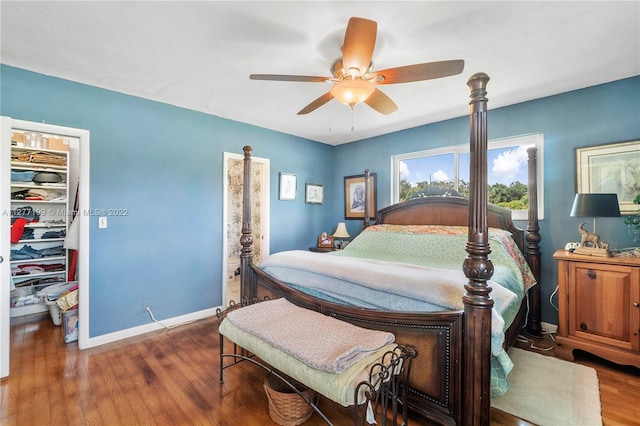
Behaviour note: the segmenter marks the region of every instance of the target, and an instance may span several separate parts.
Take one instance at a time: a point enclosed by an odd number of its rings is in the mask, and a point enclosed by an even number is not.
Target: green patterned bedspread
[[[321,255],[343,257],[371,259],[386,262],[395,262],[432,268],[448,269],[460,271],[467,254],[465,249],[468,237],[466,227],[422,225],[375,225],[367,228],[355,238],[345,249]],[[527,289],[536,284],[535,280],[522,254],[507,231],[490,228],[489,239],[491,251],[489,257],[495,269],[490,283],[495,289],[498,284],[514,293],[518,297],[514,302],[500,307],[499,314],[504,321],[504,329],[508,328],[516,315]],[[493,345],[491,392],[492,396],[502,395],[509,389],[507,377],[513,366],[507,354],[501,347],[501,340],[492,334]],[[334,299],[330,293],[296,284],[291,271],[287,271],[279,278],[299,289],[313,295],[345,304],[345,297]],[[347,303],[359,306],[371,307],[355,300]],[[265,271],[276,276],[272,270],[265,266]],[[269,264],[269,257],[262,263]]]
[[[330,255],[355,257],[405,263],[438,268],[460,270],[466,257],[467,228],[455,226],[409,225],[373,225],[361,232],[345,249],[329,253]],[[495,267],[492,280],[515,293],[520,301],[501,314],[508,326],[513,321],[526,291],[535,283],[535,279],[524,257],[507,231],[489,228],[489,239],[491,252],[489,257]]]

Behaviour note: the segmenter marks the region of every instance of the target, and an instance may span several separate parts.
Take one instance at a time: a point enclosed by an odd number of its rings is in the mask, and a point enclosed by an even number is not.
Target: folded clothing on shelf
[[[44,164],[48,164],[60,166],[66,166],[67,162],[66,156],[52,153],[48,152],[36,151],[30,151],[26,152],[12,153],[12,160],[15,161]]]
[[[32,274],[36,274],[48,272],[56,272],[65,270],[65,264],[61,263],[53,263],[49,264],[21,264],[16,266],[12,266],[11,270],[12,276],[18,277]]]
[[[49,189],[33,188],[32,189],[28,189],[26,193],[22,194],[25,200],[33,200],[56,201],[65,200],[65,194],[61,192]]]
[[[49,247],[41,249],[35,249],[28,245],[24,245],[19,249],[15,250],[11,250],[10,259],[13,260],[18,260],[37,259],[45,257],[60,256],[64,256],[64,247],[61,245],[53,247]]]
[[[38,221],[40,218],[40,214],[36,211],[30,206],[23,206],[25,207],[20,207],[11,210],[11,223],[13,224],[17,218],[21,218],[26,219],[30,221]]]
[[[11,173],[11,181],[14,182],[32,182],[35,175],[35,171],[28,171],[12,170]]]
[[[47,231],[42,234],[41,238],[44,239],[59,238],[63,238],[66,236],[66,232],[64,229],[57,231]]]
[[[27,195],[29,190],[27,189],[12,190],[11,193],[11,200],[24,200]]]

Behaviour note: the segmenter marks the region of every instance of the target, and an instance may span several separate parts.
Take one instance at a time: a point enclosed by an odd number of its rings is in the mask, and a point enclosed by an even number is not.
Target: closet
[[[81,213],[88,210],[89,188],[89,131],[85,130],[42,123],[20,120],[2,116],[0,120],[0,377],[8,376],[9,372],[10,325],[12,318],[25,321],[45,315],[49,309],[40,293],[46,287],[69,280],[69,275],[75,265],[69,254],[68,245],[71,228],[80,229],[79,235],[84,235],[81,242],[73,241],[79,253],[77,264],[77,279],[82,286],[86,285],[87,293],[80,289],[80,305],[88,306],[88,217],[83,217]],[[79,325],[80,343],[87,340],[88,330],[83,326],[88,312],[79,311]],[[78,222],[72,226],[77,192],[83,195],[77,216]],[[16,224],[18,218],[25,219]]]
[[[10,156],[10,192],[9,209],[11,213],[10,250],[11,281],[10,286],[10,317],[27,315],[48,310],[43,293],[48,286],[69,281],[70,267],[69,252],[66,248],[65,242],[73,212],[72,192],[70,186],[69,136],[37,132],[26,129],[12,128]]]

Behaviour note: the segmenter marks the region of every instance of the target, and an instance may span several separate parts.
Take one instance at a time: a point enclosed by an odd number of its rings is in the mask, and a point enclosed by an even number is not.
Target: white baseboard
[[[88,345],[79,349],[86,349],[114,342],[128,338],[133,337],[150,332],[162,329],[164,325],[154,322],[147,324],[99,336],[91,338],[89,338]],[[217,307],[204,310],[168,319],[161,320],[165,326],[171,326],[183,324],[207,318],[215,315]],[[557,333],[557,325],[545,322],[541,322],[541,326],[544,331],[553,333]]]
[[[95,337],[90,337],[86,346],[79,348],[82,349],[86,349],[118,341],[124,339],[136,336],[150,332],[162,329],[166,326],[174,326],[184,324],[214,316],[217,308],[212,308],[204,310],[180,316],[161,320],[162,324],[155,322],[103,335]]]
[[[546,331],[555,334],[557,333],[557,326],[558,325],[545,322],[541,322],[541,326],[543,330],[544,331]]]

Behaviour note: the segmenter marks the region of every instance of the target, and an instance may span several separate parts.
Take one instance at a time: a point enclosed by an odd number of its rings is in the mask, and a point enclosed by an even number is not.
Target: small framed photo
[[[305,203],[312,204],[323,204],[324,198],[323,185],[307,183],[305,186]]]
[[[576,149],[577,157],[577,185],[578,193],[616,193],[618,198],[620,211],[623,215],[637,214],[638,205],[634,203],[635,198],[640,196],[640,140],[634,141],[609,144]]]
[[[364,205],[365,183],[365,174],[360,175],[346,176],[344,179],[345,201],[345,219],[364,219]],[[370,219],[375,219],[376,213],[376,174],[372,172],[369,176],[369,187],[370,191],[369,206]]]
[[[297,196],[297,175],[293,174],[285,173],[280,173],[279,200],[296,200]]]
[[[334,240],[333,236],[328,234],[324,231],[318,238],[318,242],[317,246],[320,248],[334,248]]]

